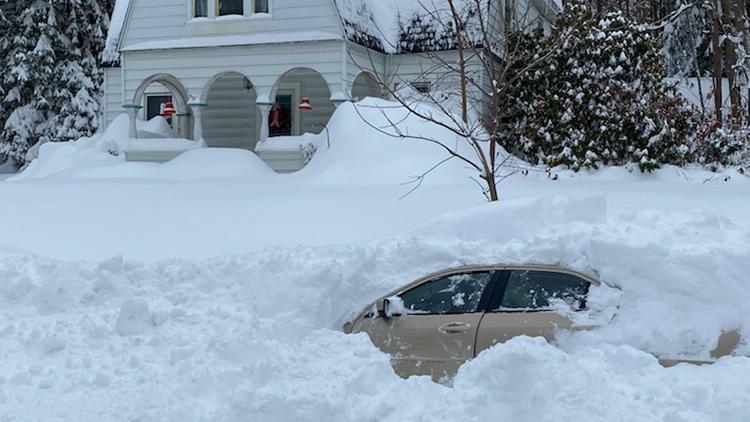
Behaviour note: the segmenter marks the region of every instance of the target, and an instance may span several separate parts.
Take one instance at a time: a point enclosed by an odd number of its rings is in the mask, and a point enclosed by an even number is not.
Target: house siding
[[[125,93],[127,101],[132,101],[138,88],[144,80],[155,74],[165,73],[175,76],[192,96],[206,100],[207,87],[212,78],[225,72],[235,72],[245,75],[255,87],[258,96],[265,95],[270,96],[272,88],[282,75],[295,68],[305,67],[315,70],[326,80],[332,93],[343,90],[342,73],[341,41],[314,42],[315,48],[311,48],[310,43],[297,43],[209,48],[192,48],[165,50],[131,51],[123,52],[123,61],[125,69]]]
[[[122,106],[123,102],[122,97],[122,69],[119,67],[106,68],[104,72],[104,96],[102,104],[102,117],[104,121],[102,128],[107,126],[118,116],[124,112]]]
[[[388,73],[394,84],[401,86],[414,82],[425,81],[430,82],[432,90],[449,91],[458,89],[461,80],[455,72],[445,73],[445,67],[442,62],[448,63],[456,67],[459,60],[459,53],[454,50],[434,53],[420,54],[403,54],[391,56]],[[476,57],[467,57],[467,70],[477,80],[481,79],[483,71],[481,60]],[[469,89],[473,91],[468,94],[473,98],[477,98],[479,92],[470,86]],[[429,58],[434,55],[436,59]]]
[[[257,122],[261,116],[259,110],[255,103],[257,96],[254,89],[245,89],[244,76],[237,74],[228,74],[215,81],[208,93],[207,99],[208,107],[204,110],[203,121],[204,138],[208,146],[216,147],[254,149],[257,142],[258,130]]]
[[[289,32],[314,31],[327,32],[344,37],[340,22],[331,0],[279,0],[271,1],[271,16],[261,16],[241,18],[225,18],[198,20],[192,20],[190,16],[191,8],[189,0],[132,0],[130,15],[124,29],[121,48],[145,42],[186,38],[197,36],[239,35],[264,34],[276,32]]]

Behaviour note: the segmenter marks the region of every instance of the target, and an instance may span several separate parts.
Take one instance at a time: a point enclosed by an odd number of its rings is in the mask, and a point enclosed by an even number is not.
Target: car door
[[[568,329],[575,328],[569,319],[553,310],[556,301],[560,301],[558,305],[567,305],[576,310],[583,309],[591,282],[576,275],[562,271],[519,268],[505,271],[498,279],[497,286],[478,330],[476,349],[477,354],[486,349],[517,336],[543,337],[552,343],[556,329]]]
[[[412,375],[431,375],[436,381],[455,374],[461,364],[474,357],[476,336],[482,315],[491,294],[493,271],[471,271],[445,274],[413,287],[397,295],[403,303],[405,311],[402,316],[384,317],[374,315],[366,320],[361,330],[367,332],[375,345],[385,352],[391,354],[393,367],[399,375],[406,377]]]

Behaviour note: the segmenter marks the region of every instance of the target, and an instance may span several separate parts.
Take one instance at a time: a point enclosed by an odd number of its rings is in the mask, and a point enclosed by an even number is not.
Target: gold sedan
[[[555,309],[566,306],[573,311],[585,310],[589,289],[601,283],[592,276],[556,266],[528,265],[496,265],[463,267],[446,270],[423,277],[381,298],[369,306],[355,319],[344,326],[346,333],[366,332],[377,347],[391,355],[394,368],[400,376],[429,375],[436,381],[453,376],[461,365],[486,349],[517,336],[545,337],[551,343],[557,330],[577,330],[594,328],[590,326],[578,326]],[[733,332],[722,335],[717,348],[711,355],[715,358],[728,355],[739,343],[739,334]],[[694,363],[708,363],[703,361],[661,360],[662,365],[668,366],[683,362]]]

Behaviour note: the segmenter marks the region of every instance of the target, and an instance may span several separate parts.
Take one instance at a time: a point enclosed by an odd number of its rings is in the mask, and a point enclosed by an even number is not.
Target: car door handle
[[[461,322],[451,322],[438,327],[438,331],[445,334],[456,334],[463,333],[467,331],[471,328],[470,324],[465,323]]]

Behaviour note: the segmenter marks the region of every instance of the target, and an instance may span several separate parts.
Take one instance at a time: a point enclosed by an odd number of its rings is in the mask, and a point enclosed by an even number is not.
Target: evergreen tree
[[[112,0],[32,0],[21,5],[3,6],[6,23],[11,30],[2,37],[7,46],[1,63],[5,71],[0,84],[5,92],[2,100],[3,118],[0,136],[0,159],[6,155],[20,164],[25,163],[27,150],[37,142],[65,141],[93,134],[98,129],[99,100],[101,96],[103,73],[99,66],[99,58],[105,42]]]
[[[677,93],[673,87],[665,84],[660,45],[648,29],[629,20],[620,12],[608,13],[599,18],[592,15],[583,2],[572,2],[566,8],[551,36],[546,38],[542,32],[516,35],[524,45],[521,49],[529,53],[514,65],[520,70],[541,59],[541,64],[535,72],[521,72],[513,83],[513,88],[502,106],[512,111],[512,117],[502,134],[506,148],[529,161],[550,166],[565,165],[574,169],[595,168],[600,165],[636,163],[642,171],[650,171],[665,163],[682,164],[691,159],[692,141],[698,122],[697,114]],[[539,51],[549,51],[546,44],[564,40],[563,48],[556,49],[547,57],[539,57]]]

